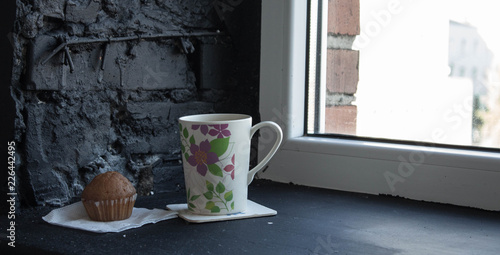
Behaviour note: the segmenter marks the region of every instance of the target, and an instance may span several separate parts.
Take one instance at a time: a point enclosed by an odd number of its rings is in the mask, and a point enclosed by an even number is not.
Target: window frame
[[[433,147],[435,146],[401,144],[355,139],[313,137],[305,135],[306,91],[307,0],[262,0],[260,92],[259,108],[262,120],[273,120],[283,128],[283,142],[280,149],[259,177],[273,181],[353,192],[372,194],[385,194],[418,200],[451,204],[500,211],[500,153]],[[265,155],[271,144],[264,141],[259,143],[259,156]]]

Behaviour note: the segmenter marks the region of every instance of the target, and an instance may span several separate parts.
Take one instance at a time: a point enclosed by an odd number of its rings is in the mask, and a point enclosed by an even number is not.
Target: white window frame
[[[261,119],[275,121],[283,128],[284,134],[283,144],[266,169],[259,177],[285,183],[290,183],[346,191],[373,194],[386,194],[419,200],[451,204],[498,211],[500,207],[500,153],[386,143],[369,141],[312,137],[304,136],[305,106],[307,0],[262,0],[261,62],[260,79],[260,109]],[[260,150],[259,155],[265,155],[266,149],[265,142]]]

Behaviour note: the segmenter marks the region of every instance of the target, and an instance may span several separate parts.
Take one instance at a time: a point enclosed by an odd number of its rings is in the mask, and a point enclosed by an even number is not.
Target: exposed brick
[[[113,43],[109,45],[105,57],[105,67],[103,80],[113,85],[119,85],[120,88],[133,90],[137,89],[150,90],[155,90],[194,87],[193,73],[189,69],[188,61],[186,55],[179,52],[175,46],[171,45],[154,42],[143,41],[138,44],[130,47],[125,43]]]
[[[70,198],[75,196],[81,191],[73,181],[79,178],[76,170],[94,160],[96,156],[105,154],[111,130],[111,123],[108,110],[110,104],[94,101],[89,97],[85,101],[71,105],[66,104],[62,107],[51,103],[31,103],[26,105],[27,122],[26,139],[25,145],[26,149],[26,166],[29,170],[29,181],[37,201],[57,205],[68,202]]]
[[[325,133],[332,133],[352,135],[356,135],[357,111],[357,107],[352,105],[350,106],[337,106],[327,107],[325,110]]]
[[[158,90],[184,88],[193,88],[195,84],[194,74],[190,69],[186,55],[179,52],[176,46],[170,44],[151,41],[143,41],[131,47],[126,43],[111,43],[103,55],[103,44],[93,44],[73,45],[69,46],[70,55],[74,65],[74,71],[70,72],[69,66],[63,63],[64,55],[63,50],[52,57],[44,65],[40,65],[60,43],[52,36],[39,36],[33,42],[30,49],[32,53],[29,63],[28,70],[27,90],[77,90],[82,91],[108,89],[115,88],[133,90]],[[104,54],[104,64],[100,61]]]
[[[51,70],[57,71],[61,70],[63,74],[61,78],[61,85],[64,90],[77,90],[81,91],[96,90],[103,86],[100,82],[98,78],[103,73],[99,73],[101,65],[100,64],[99,59],[101,52],[100,47],[85,45],[80,46],[69,46],[71,58],[74,64],[74,70],[72,73],[68,64],[56,63],[50,66]],[[60,55],[64,55],[61,51]]]
[[[181,53],[176,46],[152,42],[144,42],[137,45],[130,51],[132,58],[122,71],[126,88],[131,89],[137,89],[154,90],[163,89],[184,88],[194,86],[194,81],[190,80],[190,73],[194,76],[189,69],[188,61],[186,55]]]
[[[119,171],[132,182],[140,194],[149,194],[154,184],[154,191],[181,191],[183,187],[183,175],[180,149],[178,117],[189,114],[223,112],[244,112],[258,118],[258,104],[260,9],[260,1],[244,1],[225,14],[225,24],[221,23],[213,9],[212,0],[186,1],[47,0],[18,1],[16,28],[13,34],[14,61],[12,79],[16,93],[12,93],[18,111],[15,128],[16,143],[22,144],[17,152],[22,160],[19,166],[26,178],[19,179],[20,198],[29,198],[22,202],[61,206],[80,196],[84,188],[96,174],[111,170]],[[183,42],[193,42],[196,50],[183,51],[178,38],[146,39],[106,42],[91,42],[89,40],[133,36],[165,34],[171,31],[187,32]],[[63,43],[63,39],[67,40],[74,70],[70,70],[64,49],[57,52],[42,66],[41,62]],[[189,31],[216,31],[226,27],[227,36],[188,36]]]
[[[53,66],[56,65],[61,66],[63,53],[56,55],[43,65],[40,63],[45,60],[52,50],[58,46],[58,42],[55,37],[42,35],[35,38],[30,45],[30,54],[28,58],[26,89],[31,90],[58,90],[62,87],[63,69],[61,68],[54,69]]]
[[[175,104],[168,102],[136,102],[127,104],[127,110],[130,115],[131,119],[127,126],[122,128],[124,130],[121,138],[127,153],[134,154],[163,153],[167,154],[180,149],[179,145],[178,124],[178,118],[185,115],[205,113],[213,112],[213,104],[204,102],[195,102]]]
[[[325,103],[326,107],[335,106],[339,106],[352,105],[352,104],[356,99],[357,98],[353,95],[346,94],[342,93],[326,93],[325,98]]]
[[[357,85],[359,80],[359,51],[347,50],[328,49],[327,56],[327,75],[326,84],[327,90],[331,93],[339,93],[352,94],[356,93],[357,89]]]
[[[99,13],[101,6],[101,0],[89,0],[86,4],[80,5],[79,3],[69,0],[71,1],[67,1],[66,8],[66,20],[70,22],[74,22],[91,23],[95,22]]]
[[[354,35],[359,35],[360,31],[360,5],[359,0],[328,0],[328,32],[333,34]]]
[[[214,111],[214,104],[212,103],[203,102],[199,101],[192,101],[194,102],[185,103],[181,103],[172,105],[170,114],[170,118],[171,120],[176,122],[176,128],[178,127],[177,125],[177,121],[180,117],[188,115],[198,114],[213,113]]]
[[[127,109],[130,113],[132,118],[136,120],[139,120],[147,118],[152,119],[156,119],[160,122],[167,124],[170,111],[170,106],[171,108],[172,103],[168,102],[132,102],[127,104]]]
[[[171,135],[171,131],[176,131],[176,127],[169,118],[172,103],[168,102],[133,102],[126,105],[131,118],[130,123],[126,124],[132,127],[129,129],[123,129],[129,131],[124,139],[126,153],[137,154],[160,153],[167,153],[176,148],[177,147],[176,136]]]
[[[64,12],[66,1],[67,0],[54,0],[50,1],[42,0],[35,0],[34,2],[34,6],[38,9],[39,9],[41,14],[49,17],[63,19],[64,17]]]

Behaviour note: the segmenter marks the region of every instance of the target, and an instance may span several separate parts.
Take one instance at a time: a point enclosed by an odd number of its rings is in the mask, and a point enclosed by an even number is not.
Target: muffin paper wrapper
[[[177,216],[177,212],[160,209],[133,208],[132,214],[128,219],[115,221],[101,222],[91,220],[88,215],[82,202],[80,201],[73,204],[53,210],[45,216],[41,218],[51,224],[71,228],[83,230],[97,233],[120,232],[128,229],[137,228],[150,223],[157,223],[157,222],[178,217]]]
[[[126,219],[130,217],[136,200],[137,194],[133,194],[135,195],[129,197],[111,200],[102,200],[98,201],[92,200],[86,200],[82,198],[82,202],[90,218],[90,219],[100,221],[108,221],[121,220]]]

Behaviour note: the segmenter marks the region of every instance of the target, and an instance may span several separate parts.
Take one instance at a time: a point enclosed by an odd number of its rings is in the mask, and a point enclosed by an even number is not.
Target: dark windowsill
[[[413,201],[399,198],[350,193],[256,180],[250,186],[249,199],[278,211],[276,216],[231,221],[199,224],[187,223],[179,218],[168,220],[118,233],[99,234],[53,226],[40,219],[54,208],[45,207],[30,209],[23,209],[16,217],[16,248],[10,248],[7,244],[7,217],[3,215],[1,221],[3,233],[0,237],[0,244],[3,250],[8,249],[9,254],[58,254],[242,254],[391,254],[407,253],[424,254],[497,254],[500,248],[500,213],[446,205]],[[135,207],[154,208],[164,208],[167,204],[183,202],[184,193],[163,193],[145,197],[139,197]]]

